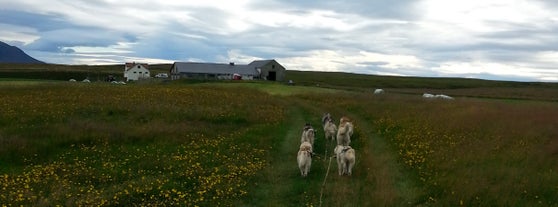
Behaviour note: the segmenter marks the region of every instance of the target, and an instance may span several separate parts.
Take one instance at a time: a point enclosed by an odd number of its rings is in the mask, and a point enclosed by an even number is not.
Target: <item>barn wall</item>
[[[261,77],[266,80],[270,80],[271,76],[272,78],[272,73],[275,73],[275,81],[284,81],[285,77],[285,71],[286,69],[281,65],[275,61],[270,61],[269,63],[261,67],[261,73],[262,71]]]
[[[241,74],[243,80],[249,80],[258,79],[269,80],[275,76],[275,81],[284,81],[285,77],[285,73],[286,69],[284,67],[274,60],[273,60],[260,67],[261,71],[260,78],[255,75],[245,74]],[[216,73],[211,75],[203,73],[202,74],[180,71],[178,64],[174,63],[169,72],[170,74],[170,79],[174,80],[182,78],[191,78],[214,79],[232,79],[232,74],[226,73]]]

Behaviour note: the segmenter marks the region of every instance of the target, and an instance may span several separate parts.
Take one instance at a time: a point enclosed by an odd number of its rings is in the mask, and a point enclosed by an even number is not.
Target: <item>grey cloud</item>
[[[486,73],[475,73],[473,74],[469,73],[465,73],[463,74],[459,74],[455,76],[460,77],[467,77],[480,79],[491,80],[511,81],[515,81],[528,82],[538,81],[538,80],[534,78],[515,75],[505,75]]]
[[[281,9],[282,8],[303,8],[306,10],[310,9],[331,10],[344,13],[348,13],[377,18],[400,19],[405,19],[409,20],[417,17],[420,15],[415,8],[418,1],[414,0],[402,0],[394,1],[388,0],[362,1],[344,1],[340,0],[324,1],[309,1],[287,0],[281,0],[279,1],[275,1],[274,7]],[[260,2],[253,5],[258,8],[268,8],[269,4],[267,3]]]
[[[391,74],[395,74],[408,76],[427,77],[437,77],[438,75],[437,73],[429,69],[425,68],[386,68],[382,66],[381,62],[376,63],[372,62],[365,66],[356,68],[357,67],[345,68],[349,70],[354,73],[367,74],[380,75]]]
[[[46,53],[61,53],[67,58],[79,57],[79,53],[68,48],[76,46],[107,47],[123,42],[130,43],[128,56],[176,60],[198,59],[210,62],[227,57],[230,50],[240,51],[241,55],[265,58],[302,58],[315,55],[315,51],[333,51],[337,54],[357,55],[362,52],[416,57],[422,65],[415,68],[386,68],[388,61],[364,61],[357,63],[340,63],[348,67],[343,70],[359,73],[374,74],[398,74],[434,77],[448,75],[431,69],[445,63],[478,61],[505,64],[518,64],[555,69],[550,64],[533,60],[533,54],[542,51],[556,51],[558,26],[555,19],[543,20],[532,23],[512,23],[505,20],[481,22],[495,30],[469,32],[457,26],[436,22],[432,24],[441,28],[422,27],[423,16],[420,1],[414,0],[391,1],[387,0],[361,1],[303,1],[287,0],[259,1],[251,3],[241,12],[262,11],[272,11],[299,17],[308,15],[316,10],[331,11],[331,18],[338,18],[344,23],[357,25],[348,32],[322,25],[305,27],[295,22],[279,25],[267,25],[263,22],[238,19],[250,25],[243,30],[231,29],[229,23],[236,11],[226,9],[173,4],[169,5],[162,1],[141,5],[131,1],[112,2],[99,0],[77,0],[58,3],[64,6],[60,11],[42,9],[41,3],[29,7],[0,9],[0,25],[18,25],[37,30],[38,39],[29,45],[20,44],[24,49]],[[516,79],[520,77],[502,76],[487,74],[463,74],[459,75],[490,79],[503,78]],[[557,2],[538,0],[552,11],[558,7]],[[450,32],[450,37],[436,36],[438,30]],[[123,59],[118,53],[109,58]],[[338,59],[326,61],[344,61],[343,56]],[[145,16],[134,16],[136,12]],[[458,29],[452,35],[452,29]]]
[[[65,53],[75,53],[75,50],[74,50],[70,48],[62,49],[61,47],[60,52]]]
[[[484,23],[494,28],[500,28],[499,31],[481,34],[480,37],[492,39],[515,39],[538,40],[558,40],[558,39],[555,35],[558,30],[558,23],[551,21],[542,22],[522,23],[515,23],[500,21],[490,21]]]
[[[133,42],[139,40],[135,34],[107,30],[103,28],[97,27],[76,25],[66,20],[64,16],[59,14],[37,14],[28,12],[8,10],[3,10],[0,14],[0,22],[5,24],[29,27],[36,29],[40,38],[27,45],[21,45],[22,48],[32,50],[42,51],[61,52],[59,48],[63,47],[82,46],[106,46],[113,45],[120,41]]]
[[[191,30],[202,33],[226,33],[227,25],[226,21],[228,18],[228,14],[222,10],[211,8],[195,8],[197,9],[192,9],[188,12],[192,19],[183,20],[181,23],[183,27],[187,27]]]
[[[6,10],[0,10],[0,23],[8,24],[13,25],[17,25],[30,27],[36,29],[40,32],[53,30],[65,28],[76,26],[63,20],[63,18],[61,15],[53,14],[39,14],[22,11]]]
[[[212,61],[217,56],[226,54],[227,50],[226,46],[217,43],[213,41],[209,41],[187,38],[167,33],[162,33],[155,36],[152,36],[134,45],[132,49],[136,56],[174,60],[200,59],[208,61]]]
[[[97,28],[83,28],[76,27],[64,29],[54,30],[41,33],[41,37],[37,40],[28,45],[24,48],[35,50],[44,51],[59,51],[59,47],[87,46],[92,47],[105,47],[116,44],[121,41],[125,41],[130,39],[130,37],[118,32],[104,30]]]
[[[359,64],[373,66],[383,66],[389,64],[389,62],[381,61],[375,61],[371,62],[367,61],[369,62],[360,62],[356,64]]]
[[[533,2],[538,2],[540,4],[544,5],[544,7],[551,7],[548,9],[552,10],[554,10],[558,9],[558,1],[548,0],[536,0]]]
[[[25,44],[25,42],[19,41],[3,41],[6,43],[10,45],[15,46],[21,48],[23,48]]]
[[[327,49],[334,48],[333,41],[323,41],[325,31],[296,29],[285,30],[274,28],[261,27],[257,29],[232,35],[228,35],[210,36],[216,43],[233,48],[247,49],[247,51],[253,51],[253,53],[257,53],[264,52],[264,55],[276,55],[280,57],[286,55],[280,53],[294,53],[297,51],[303,51]],[[283,50],[276,50],[276,54],[270,52],[274,50],[262,51],[257,48],[282,48]]]

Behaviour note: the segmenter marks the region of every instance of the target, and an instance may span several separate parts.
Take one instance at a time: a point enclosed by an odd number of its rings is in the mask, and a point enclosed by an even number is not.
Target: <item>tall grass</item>
[[[93,81],[104,81],[108,75],[112,75],[119,80],[123,79],[124,64],[112,65],[71,65],[49,64],[12,64],[2,63],[0,66],[0,77],[16,79],[52,80],[62,80],[66,81],[70,79],[82,80],[88,78]],[[171,64],[150,64],[149,68],[152,74],[163,73],[168,73],[171,67]]]
[[[420,202],[445,206],[466,205],[519,205],[523,206],[542,205],[558,205],[558,199],[554,196],[558,191],[558,185],[550,184],[558,182],[558,163],[555,158],[555,147],[548,147],[548,143],[556,143],[558,106],[551,103],[524,102],[510,103],[494,101],[465,100],[455,102],[412,100],[396,110],[388,110],[380,113],[380,117],[373,122],[379,133],[389,139],[398,153],[402,164],[416,173],[428,193]],[[369,114],[377,116],[378,112],[364,109]]]
[[[334,146],[322,139],[321,114],[329,111],[337,119],[345,114],[353,119],[355,128],[352,144],[357,153],[357,162],[352,177],[338,176],[334,159],[323,192],[323,206],[402,206],[415,205],[458,206],[558,206],[558,160],[558,105],[544,98],[524,101],[512,94],[503,99],[483,99],[459,97],[452,101],[423,99],[414,93],[388,93],[378,96],[359,90],[316,90],[312,87],[295,87],[277,84],[248,83],[186,84],[180,82],[173,84],[152,83],[123,85],[59,83],[10,86],[10,90],[0,90],[0,179],[0,204],[50,206],[57,205],[74,206],[79,205],[126,206],[132,205],[231,206],[318,206],[329,159]],[[309,178],[301,178],[295,162],[302,126],[308,122],[318,129],[315,151],[319,155],[314,158]]]
[[[417,95],[386,94],[382,96],[376,96],[366,93],[346,93],[344,94],[307,94],[300,97],[311,103],[322,103],[313,105],[321,110],[326,108],[336,114],[352,116],[356,118],[359,133],[356,144],[358,162],[354,180],[331,180],[335,185],[327,194],[331,197],[328,203],[334,205],[437,205],[441,206],[472,205],[506,206],[513,205],[529,206],[536,205],[553,206],[558,204],[558,200],[555,196],[558,192],[558,180],[556,155],[558,151],[557,142],[558,105],[552,102],[523,101],[459,98],[453,101],[437,100],[426,100]],[[359,199],[362,194],[354,194],[355,188],[362,188],[373,202]],[[389,168],[392,163],[385,161],[397,161],[397,166]],[[370,175],[381,178],[368,180]],[[395,160],[390,158],[391,153],[395,154]]]
[[[287,71],[287,79],[292,79],[297,84],[314,86],[340,88],[359,91],[365,90],[369,91],[375,88],[391,88],[406,89],[411,88],[444,89],[488,88],[513,88],[522,87],[545,88],[558,88],[556,83],[529,82],[495,81],[478,79],[458,78],[444,78],[412,77],[390,76],[383,76],[358,74],[338,72],[316,72],[294,71]]]
[[[253,137],[254,131],[264,130],[278,124],[284,117],[284,106],[271,96],[254,90],[245,90],[243,94],[224,88],[149,85],[119,86],[100,84],[84,85],[66,83],[59,85],[45,87],[30,85],[0,91],[3,98],[0,102],[0,165],[0,203],[14,205],[53,206],[98,205],[229,205],[235,200],[246,195],[247,179],[267,165],[263,158],[270,148],[257,140],[264,137]]]

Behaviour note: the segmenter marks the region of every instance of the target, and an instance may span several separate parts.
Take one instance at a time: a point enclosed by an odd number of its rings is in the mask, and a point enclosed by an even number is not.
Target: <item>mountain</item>
[[[40,64],[45,62],[43,62],[38,60],[28,55],[16,46],[12,46],[0,41],[0,63],[29,63]]]

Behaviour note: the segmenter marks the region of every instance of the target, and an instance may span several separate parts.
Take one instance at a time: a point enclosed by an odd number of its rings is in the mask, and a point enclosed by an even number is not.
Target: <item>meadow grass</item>
[[[254,89],[273,95],[284,96],[288,96],[300,94],[313,93],[338,93],[343,92],[342,90],[329,88],[320,88],[309,86],[285,85],[284,83],[274,82],[247,81],[237,82],[239,81],[219,81],[217,82],[208,82],[203,84],[207,85],[211,85],[213,87],[226,87],[228,88],[233,87],[241,91],[247,88]]]
[[[550,206],[557,205],[558,201],[554,195],[558,192],[558,186],[550,183],[556,183],[558,178],[556,172],[555,147],[547,147],[548,143],[555,143],[558,106],[548,102],[523,102],[483,101],[472,99],[466,99],[454,102],[411,100],[396,110],[380,111],[381,117],[374,122],[380,134],[390,139],[399,154],[401,163],[417,173],[419,179],[429,194],[418,202],[445,206],[466,205],[492,205],[502,206],[517,205],[524,206],[541,205]],[[376,115],[379,111],[364,110],[368,113]]]
[[[359,90],[325,89],[320,87],[294,86],[267,83],[207,82],[188,83],[176,82],[171,84],[154,82],[143,84],[113,85],[102,83],[84,84],[63,82],[43,84],[2,85],[0,107],[0,203],[8,205],[63,206],[93,205],[108,206],[152,205],[203,206],[389,206],[429,205],[442,206],[512,206],[557,206],[558,180],[556,156],[558,152],[558,104],[543,98],[523,101],[509,94],[506,99],[483,99],[459,97],[452,101],[423,99],[415,93],[391,93],[375,96],[366,89]],[[352,145],[357,153],[357,164],[351,177],[337,175],[337,165],[333,159],[326,184],[322,186],[334,145],[324,139],[320,116],[325,112],[333,113],[335,120],[344,115],[353,118],[355,129]],[[311,123],[318,131],[310,177],[302,178],[296,165],[296,156],[304,123]]]
[[[324,72],[292,71],[286,71],[287,79],[291,79],[296,83],[302,85],[326,87],[341,88],[348,90],[363,91],[372,91],[376,88],[409,89],[419,88],[422,89],[449,89],[494,88],[521,88],[525,87],[538,88],[557,88],[557,83],[528,82],[496,81],[478,79],[458,78],[422,77],[383,76],[373,75],[368,75],[339,72]]]
[[[0,142],[1,186],[0,203],[14,205],[50,206],[55,205],[73,206],[78,205],[210,205],[229,205],[246,194],[246,179],[268,164],[262,159],[270,148],[262,143],[253,141],[263,137],[253,137],[254,131],[264,130],[279,123],[284,117],[284,106],[275,103],[275,98],[254,90],[245,90],[246,93],[236,93],[232,90],[203,87],[184,87],[151,85],[119,86],[104,84],[81,85],[65,83],[57,86],[46,86],[27,85],[2,91]]]
[[[5,77],[21,79],[48,80],[60,80],[67,81],[70,79],[74,79],[80,81],[86,78],[88,78],[93,81],[103,81],[109,75],[113,75],[118,80],[124,80],[123,76],[124,64],[106,65],[72,65],[50,64],[18,64],[2,63],[0,66],[0,77]],[[148,66],[152,74],[163,73],[168,73],[171,67],[171,64],[152,64]]]

